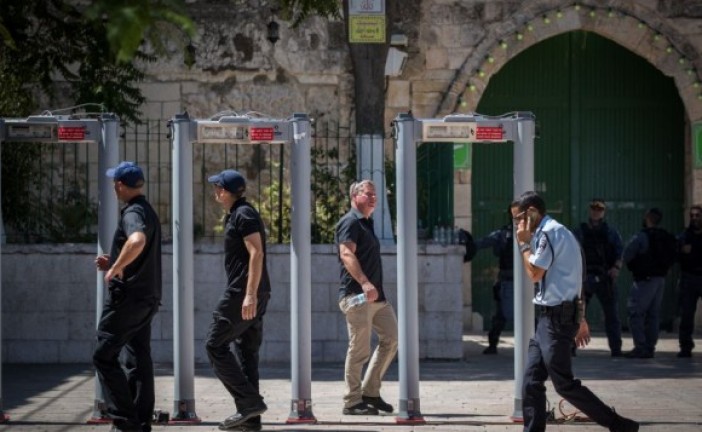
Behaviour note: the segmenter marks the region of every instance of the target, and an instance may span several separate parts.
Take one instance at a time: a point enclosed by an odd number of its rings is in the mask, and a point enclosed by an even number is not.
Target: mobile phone
[[[537,212],[533,209],[528,209],[527,212],[527,226],[530,231],[531,231],[535,228],[535,224],[537,219]]]

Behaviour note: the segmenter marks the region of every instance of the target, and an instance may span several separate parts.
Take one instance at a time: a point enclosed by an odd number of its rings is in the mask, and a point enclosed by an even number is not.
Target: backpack
[[[477,252],[477,248],[475,244],[474,239],[472,235],[469,231],[463,229],[459,229],[458,237],[459,239],[459,244],[465,245],[466,251],[463,258],[463,262],[470,262],[475,256]]]

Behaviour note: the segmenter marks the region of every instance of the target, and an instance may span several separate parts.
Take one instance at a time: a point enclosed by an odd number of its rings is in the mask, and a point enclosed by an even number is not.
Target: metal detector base
[[[10,417],[7,415],[3,413],[0,413],[0,424],[2,424],[6,423],[10,421]]]
[[[112,423],[112,419],[108,417],[91,417],[85,422],[88,424],[107,424]]]
[[[291,402],[291,410],[288,419],[286,420],[286,424],[316,424],[317,420],[312,412],[312,403],[310,399],[293,399]]]
[[[288,417],[285,422],[287,424],[316,424],[318,421],[313,415],[309,417]]]
[[[396,417],[396,424],[401,425],[421,425],[426,424],[426,421],[421,414],[415,414],[417,415],[412,415],[408,417]]]
[[[512,415],[511,417],[510,415],[510,420],[515,423],[523,423],[524,421],[523,417],[521,416],[516,415]]]
[[[170,425],[197,424],[203,421],[194,413],[178,413],[183,416],[171,418],[168,422],[169,426]]]

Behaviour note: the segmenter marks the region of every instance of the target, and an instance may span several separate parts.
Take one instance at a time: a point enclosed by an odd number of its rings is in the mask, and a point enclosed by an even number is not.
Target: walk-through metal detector
[[[104,174],[108,168],[118,163],[119,132],[119,118],[113,114],[101,114],[98,119],[78,118],[71,116],[55,116],[51,115],[31,116],[25,119],[0,119],[0,144],[10,142],[51,143],[77,143],[86,142],[98,144],[98,231],[97,254],[102,255],[110,252],[112,237],[117,225],[118,209],[118,202],[112,187],[112,183]],[[92,416],[87,423],[107,423],[112,421],[104,416],[105,406],[101,385],[95,376],[95,398]],[[96,285],[96,329],[100,319],[104,298],[104,289],[103,272],[97,270]],[[2,382],[0,373],[0,423],[9,419],[2,411]],[[3,339],[0,333],[0,345]]]
[[[311,131],[310,120],[306,114],[296,114],[286,120],[241,116],[223,116],[216,120],[194,120],[183,114],[175,116],[171,123],[173,146],[173,255],[174,337],[174,422],[199,422],[195,409],[194,394],[193,227],[193,173],[192,146],[193,142],[219,144],[257,144],[268,143],[287,144],[292,146],[291,168],[292,192],[291,281],[290,313],[291,317],[291,381],[292,393],[291,410],[287,423],[315,423],[311,399],[311,146]]]
[[[517,112],[494,117],[476,114],[450,115],[440,119],[416,119],[409,114],[401,114],[393,121],[396,144],[397,251],[398,316],[399,324],[399,368],[400,396],[397,423],[424,423],[420,408],[419,388],[417,246],[416,145],[423,142],[468,143],[501,143],[512,142],[514,146],[514,197],[534,188],[534,151],[535,119],[532,113]],[[521,389],[529,339],[534,331],[534,310],[531,300],[534,289],[525,274],[515,240],[514,244],[515,292],[514,298],[515,346],[514,366],[515,375],[513,420],[518,421],[523,418]]]

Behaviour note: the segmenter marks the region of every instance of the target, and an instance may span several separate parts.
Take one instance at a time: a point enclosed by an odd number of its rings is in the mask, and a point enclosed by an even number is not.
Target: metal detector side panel
[[[264,143],[281,144],[292,141],[292,136],[290,122],[285,120],[278,121],[264,120],[236,117],[224,117],[216,121],[198,121],[195,140],[200,143],[230,144],[260,144]]]

